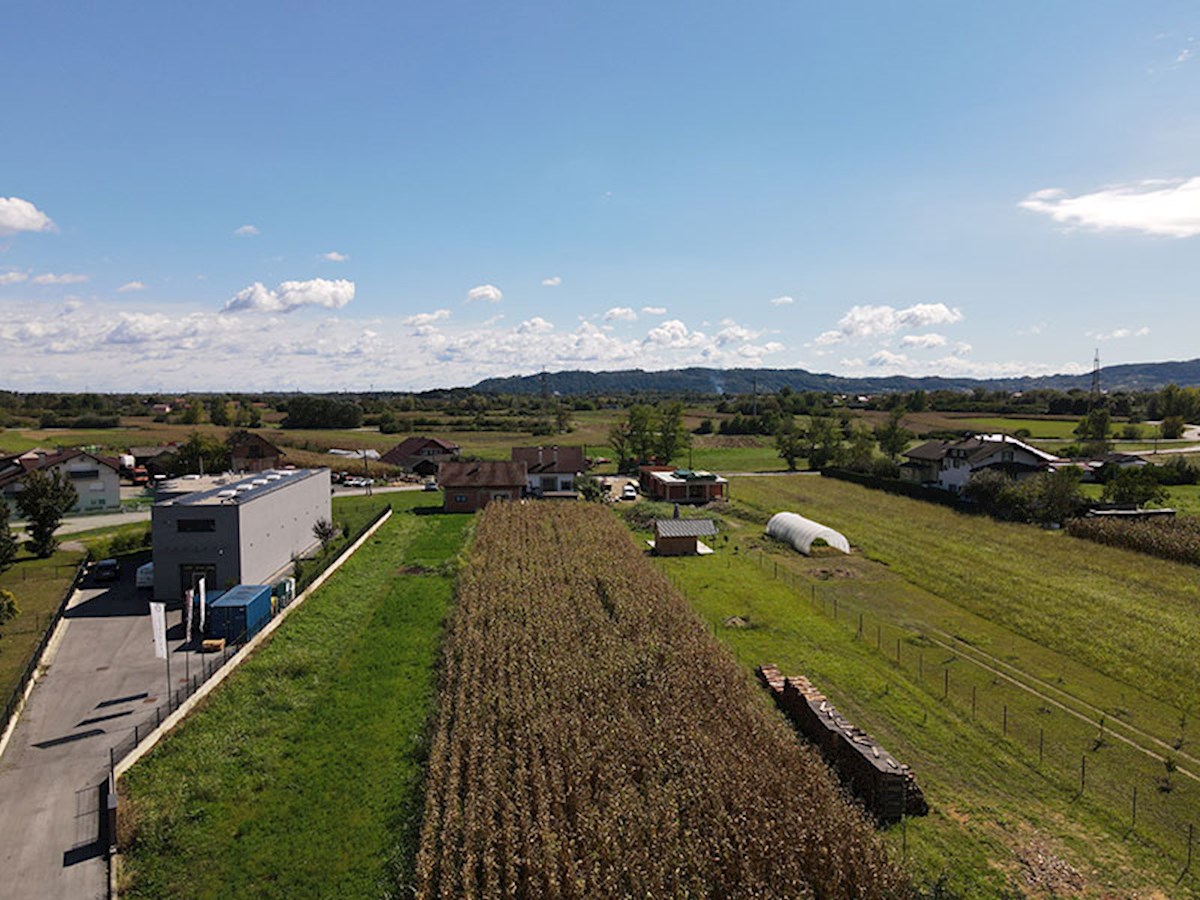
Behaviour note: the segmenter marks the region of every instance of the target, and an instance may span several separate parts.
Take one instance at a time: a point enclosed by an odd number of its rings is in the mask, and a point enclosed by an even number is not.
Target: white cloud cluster
[[[825,346],[853,339],[887,336],[905,329],[918,328],[962,322],[963,315],[959,309],[949,307],[942,303],[930,304],[918,304],[898,310],[888,305],[855,305],[838,321],[838,329],[824,332],[815,339],[814,343],[819,346]]]
[[[14,284],[23,282],[27,280],[29,276],[26,273],[15,271],[9,272],[0,272],[0,286]]]
[[[347,280],[328,280],[319,278],[306,281],[284,281],[274,290],[269,290],[259,281],[240,291],[224,305],[223,312],[248,311],[274,313],[288,313],[303,307],[317,307],[329,309],[341,309],[355,297],[355,282]]]
[[[20,232],[44,232],[56,230],[56,225],[51,218],[29,201],[15,197],[0,197],[0,236],[16,234]]]
[[[451,313],[446,309],[439,309],[433,312],[413,314],[401,320],[404,325],[419,327],[427,326],[450,317]]]
[[[472,288],[467,293],[467,302],[482,301],[490,303],[500,302],[503,298],[503,292],[497,287],[491,284],[484,284]]]
[[[934,333],[916,335],[905,335],[901,340],[901,346],[926,349],[944,346],[946,343],[946,338],[942,335]]]
[[[338,263],[344,262],[350,259],[349,255],[341,253],[337,251],[330,251],[320,255],[321,258],[327,261]]]
[[[81,283],[88,281],[89,277],[83,274],[69,273],[56,274],[52,273],[44,273],[33,277],[32,282],[39,285],[65,285]]]
[[[554,330],[554,325],[540,316],[536,316],[528,320],[521,322],[516,329],[516,334],[531,335],[544,335]]]
[[[632,308],[626,307],[612,307],[605,312],[602,319],[607,322],[616,321],[632,322],[637,320],[637,314]]]
[[[795,302],[793,297],[785,295],[770,299],[770,304],[778,306],[791,305]]]
[[[667,310],[665,307],[649,306],[644,306],[641,311],[643,314],[653,316],[661,316],[666,314]]]
[[[260,234],[260,230],[252,224],[245,224],[234,230],[233,235],[240,237],[252,237]]]
[[[556,287],[562,285],[562,278],[559,276],[553,276],[542,279],[541,285],[547,287]]]
[[[1120,327],[1108,332],[1096,332],[1092,331],[1086,332],[1086,336],[1101,341],[1116,340],[1133,337],[1142,337],[1147,336],[1151,333],[1149,327],[1145,326],[1137,329],[1125,327]]]
[[[1055,221],[1070,227],[1084,227],[1098,230],[1115,229],[1135,230],[1154,235],[1182,238],[1200,235],[1200,176],[1187,179],[1165,180],[1145,180],[1131,184],[1110,186],[1098,191],[1073,197],[1063,190],[1055,188],[1040,190],[1030,195],[1018,204],[1021,208],[1050,216]]]
[[[136,280],[125,283],[117,289],[118,293],[127,293],[141,291],[146,289],[146,285],[143,282]]]

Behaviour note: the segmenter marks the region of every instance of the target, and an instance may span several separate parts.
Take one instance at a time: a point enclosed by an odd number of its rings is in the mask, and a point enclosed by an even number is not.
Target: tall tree
[[[213,425],[224,427],[230,425],[229,401],[224,395],[211,397],[208,402],[209,418]]]
[[[781,423],[775,435],[775,444],[779,457],[785,461],[789,471],[795,471],[797,467],[797,460],[803,455],[805,443],[803,434],[790,415],[780,421]]]
[[[830,465],[840,457],[842,449],[842,433],[837,421],[832,416],[822,415],[811,416],[805,442],[810,469],[818,469]]]
[[[659,405],[657,419],[657,435],[655,454],[662,462],[668,464],[690,444],[690,436],[683,424],[684,403],[676,401]]]
[[[5,590],[0,590],[0,628],[13,619],[21,612],[12,593]]]
[[[171,467],[172,474],[179,475],[187,474],[214,473],[225,471],[230,466],[230,455],[228,445],[217,436],[194,431],[188,437],[179,447]]]
[[[17,540],[10,527],[9,521],[10,511],[6,503],[0,502],[0,574],[9,569],[15,560],[18,548]]]
[[[34,471],[25,476],[22,489],[16,496],[17,506],[27,522],[30,549],[37,557],[46,558],[52,555],[58,544],[54,534],[65,513],[73,507],[78,499],[78,494],[68,475],[61,471],[46,472]]]
[[[1104,485],[1102,496],[1104,501],[1122,504],[1133,504],[1137,506],[1158,505],[1166,502],[1169,495],[1167,489],[1160,483],[1155,475],[1155,467],[1143,466],[1122,469]]]
[[[643,404],[635,404],[629,410],[627,420],[627,427],[629,439],[631,456],[638,461],[648,460],[654,454],[656,438],[655,417],[653,408]]]
[[[913,435],[910,431],[903,427],[901,423],[906,409],[902,406],[896,406],[889,414],[887,422],[875,428],[875,436],[881,450],[890,461],[895,462],[898,457],[906,448]]]

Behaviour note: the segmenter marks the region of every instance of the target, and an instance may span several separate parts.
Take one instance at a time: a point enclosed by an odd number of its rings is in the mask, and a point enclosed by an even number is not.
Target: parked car
[[[438,486],[436,482],[430,481],[424,482],[423,489],[425,491],[438,491]]]
[[[114,582],[119,580],[120,576],[120,563],[115,559],[105,559],[96,563],[93,569],[93,577],[96,582]]]
[[[637,488],[631,483],[627,483],[623,488],[621,494],[621,500],[636,500],[638,496]]]
[[[152,589],[154,585],[153,562],[147,562],[137,568],[135,583],[137,589]]]

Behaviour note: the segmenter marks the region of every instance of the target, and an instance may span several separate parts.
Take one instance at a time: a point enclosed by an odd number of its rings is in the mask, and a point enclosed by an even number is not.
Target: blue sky
[[[1188,3],[861,4],[841,11],[804,3],[83,4],[14,2],[0,13],[3,126],[0,130],[0,386],[24,390],[399,389],[467,384],[492,375],[552,370],[766,365],[850,374],[1004,375],[1087,370],[1096,346],[1106,364],[1197,357],[1200,194],[1200,10]]]

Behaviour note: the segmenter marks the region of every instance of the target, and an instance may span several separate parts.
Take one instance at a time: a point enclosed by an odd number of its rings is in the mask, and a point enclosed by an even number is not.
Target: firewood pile
[[[885,823],[895,822],[907,815],[924,815],[928,813],[928,805],[909,767],[900,763],[868,734],[848,721],[805,676],[783,676],[774,664],[765,664],[757,668],[757,675],[796,728],[815,745],[847,786],[879,820]]]

